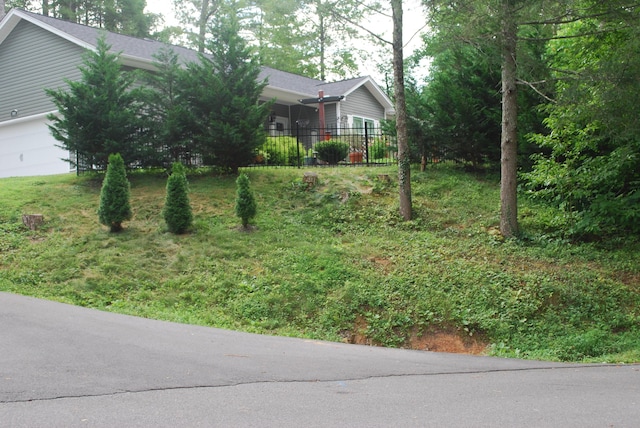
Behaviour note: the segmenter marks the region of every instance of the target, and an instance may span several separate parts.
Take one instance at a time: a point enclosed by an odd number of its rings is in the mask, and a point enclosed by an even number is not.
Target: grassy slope
[[[389,346],[434,345],[433,337],[458,335],[464,343],[491,344],[486,351],[495,355],[574,361],[640,361],[640,271],[638,242],[618,242],[614,245],[573,244],[548,237],[542,227],[548,209],[521,202],[521,223],[528,238],[503,241],[496,232],[499,198],[497,181],[443,166],[412,174],[415,220],[404,224],[398,220],[394,168],[359,168],[317,169],[320,186],[308,192],[301,181],[302,169],[248,170],[258,202],[257,229],[250,233],[238,231],[239,219],[234,217],[235,177],[190,176],[190,195],[196,220],[194,232],[180,237],[167,233],[161,218],[166,176],[131,175],[134,218],[122,234],[112,235],[96,221],[100,182],[90,177],[62,176],[0,179],[0,289],[128,314],[264,333],[379,344]],[[22,213],[44,213],[46,225],[41,231],[31,232],[19,224]],[[390,185],[378,179],[380,173],[390,173]]]

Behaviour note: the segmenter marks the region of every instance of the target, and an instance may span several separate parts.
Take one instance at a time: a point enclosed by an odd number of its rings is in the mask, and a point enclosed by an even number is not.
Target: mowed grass
[[[262,333],[389,346],[450,350],[441,341],[456,339],[464,350],[480,350],[489,355],[568,361],[609,362],[640,362],[640,244],[633,238],[597,243],[577,243],[564,240],[554,233],[553,210],[520,199],[522,237],[505,241],[498,233],[499,185],[495,177],[469,173],[450,165],[432,165],[426,172],[412,171],[414,221],[402,222],[398,215],[396,168],[316,168],[319,184],[309,190],[302,180],[304,169],[247,169],[260,211],[251,232],[241,231],[234,210],[236,177],[190,174],[190,196],[195,218],[192,233],[176,236],[167,232],[161,214],[165,196],[166,174],[131,174],[133,218],[119,235],[98,224],[97,214],[101,177],[64,175],[0,180],[0,289],[99,309],[159,319]],[[21,214],[43,213],[46,224],[35,232],[22,226]]]

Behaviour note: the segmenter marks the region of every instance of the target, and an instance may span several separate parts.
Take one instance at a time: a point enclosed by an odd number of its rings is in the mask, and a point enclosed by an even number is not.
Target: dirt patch
[[[368,345],[373,346],[377,345],[370,339],[366,336],[366,332],[368,327],[368,323],[364,317],[360,315],[358,315],[355,320],[354,329],[350,332],[347,333],[345,342],[352,344]]]
[[[386,273],[390,272],[389,271],[393,266],[393,262],[390,260],[386,258],[376,257],[377,256],[372,256],[367,258],[368,261],[381,268]]]
[[[432,327],[426,331],[422,331],[415,329],[409,336],[403,348],[417,350],[475,355],[484,355],[489,344],[481,337],[474,337],[464,333],[454,328],[438,328]],[[355,344],[374,346],[379,345],[366,335],[368,324],[364,317],[358,316],[354,324],[354,329],[346,335],[345,342]]]
[[[411,349],[438,352],[458,353],[462,354],[481,355],[485,353],[488,344],[480,338],[470,336],[466,334],[462,334],[458,331],[434,330],[436,331],[425,332],[418,334],[414,332],[409,339],[409,348]]]

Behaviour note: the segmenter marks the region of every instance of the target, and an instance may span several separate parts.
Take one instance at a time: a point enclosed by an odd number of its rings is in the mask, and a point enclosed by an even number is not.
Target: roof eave
[[[95,50],[95,46],[47,24],[24,13],[18,9],[12,9],[2,22],[2,30],[5,26],[5,21],[11,21],[15,20],[15,22],[7,34],[14,28],[21,19],[25,20],[58,36],[82,47],[88,49]],[[0,34],[0,43],[4,42],[5,35]]]
[[[366,78],[358,84],[354,86],[345,93],[345,98],[359,88],[363,86],[367,87],[369,91],[384,108],[386,114],[395,114],[394,104],[391,100],[381,89],[370,76],[366,76]]]

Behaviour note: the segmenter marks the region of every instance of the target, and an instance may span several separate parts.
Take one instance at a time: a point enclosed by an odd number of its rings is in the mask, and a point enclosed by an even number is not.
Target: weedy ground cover
[[[162,217],[167,175],[159,173],[130,173],[133,219],[116,235],[99,225],[97,217],[101,176],[59,176],[1,179],[0,184],[0,290],[35,296],[105,310],[153,318],[262,333],[420,349],[442,349],[442,338],[458,340],[463,351],[480,350],[490,355],[551,360],[629,362],[640,361],[640,244],[630,237],[597,243],[577,243],[561,239],[550,209],[520,198],[522,237],[505,240],[497,233],[499,192],[497,177],[464,171],[452,165],[437,165],[412,175],[414,220],[403,223],[398,215],[396,168],[316,168],[320,182],[311,189],[302,181],[303,169],[246,169],[259,209],[249,233],[242,229],[234,212],[236,177],[194,173],[189,176],[190,197],[194,216],[193,230],[181,236],[168,233]],[[46,225],[34,232],[21,225],[21,214],[43,213]]]

